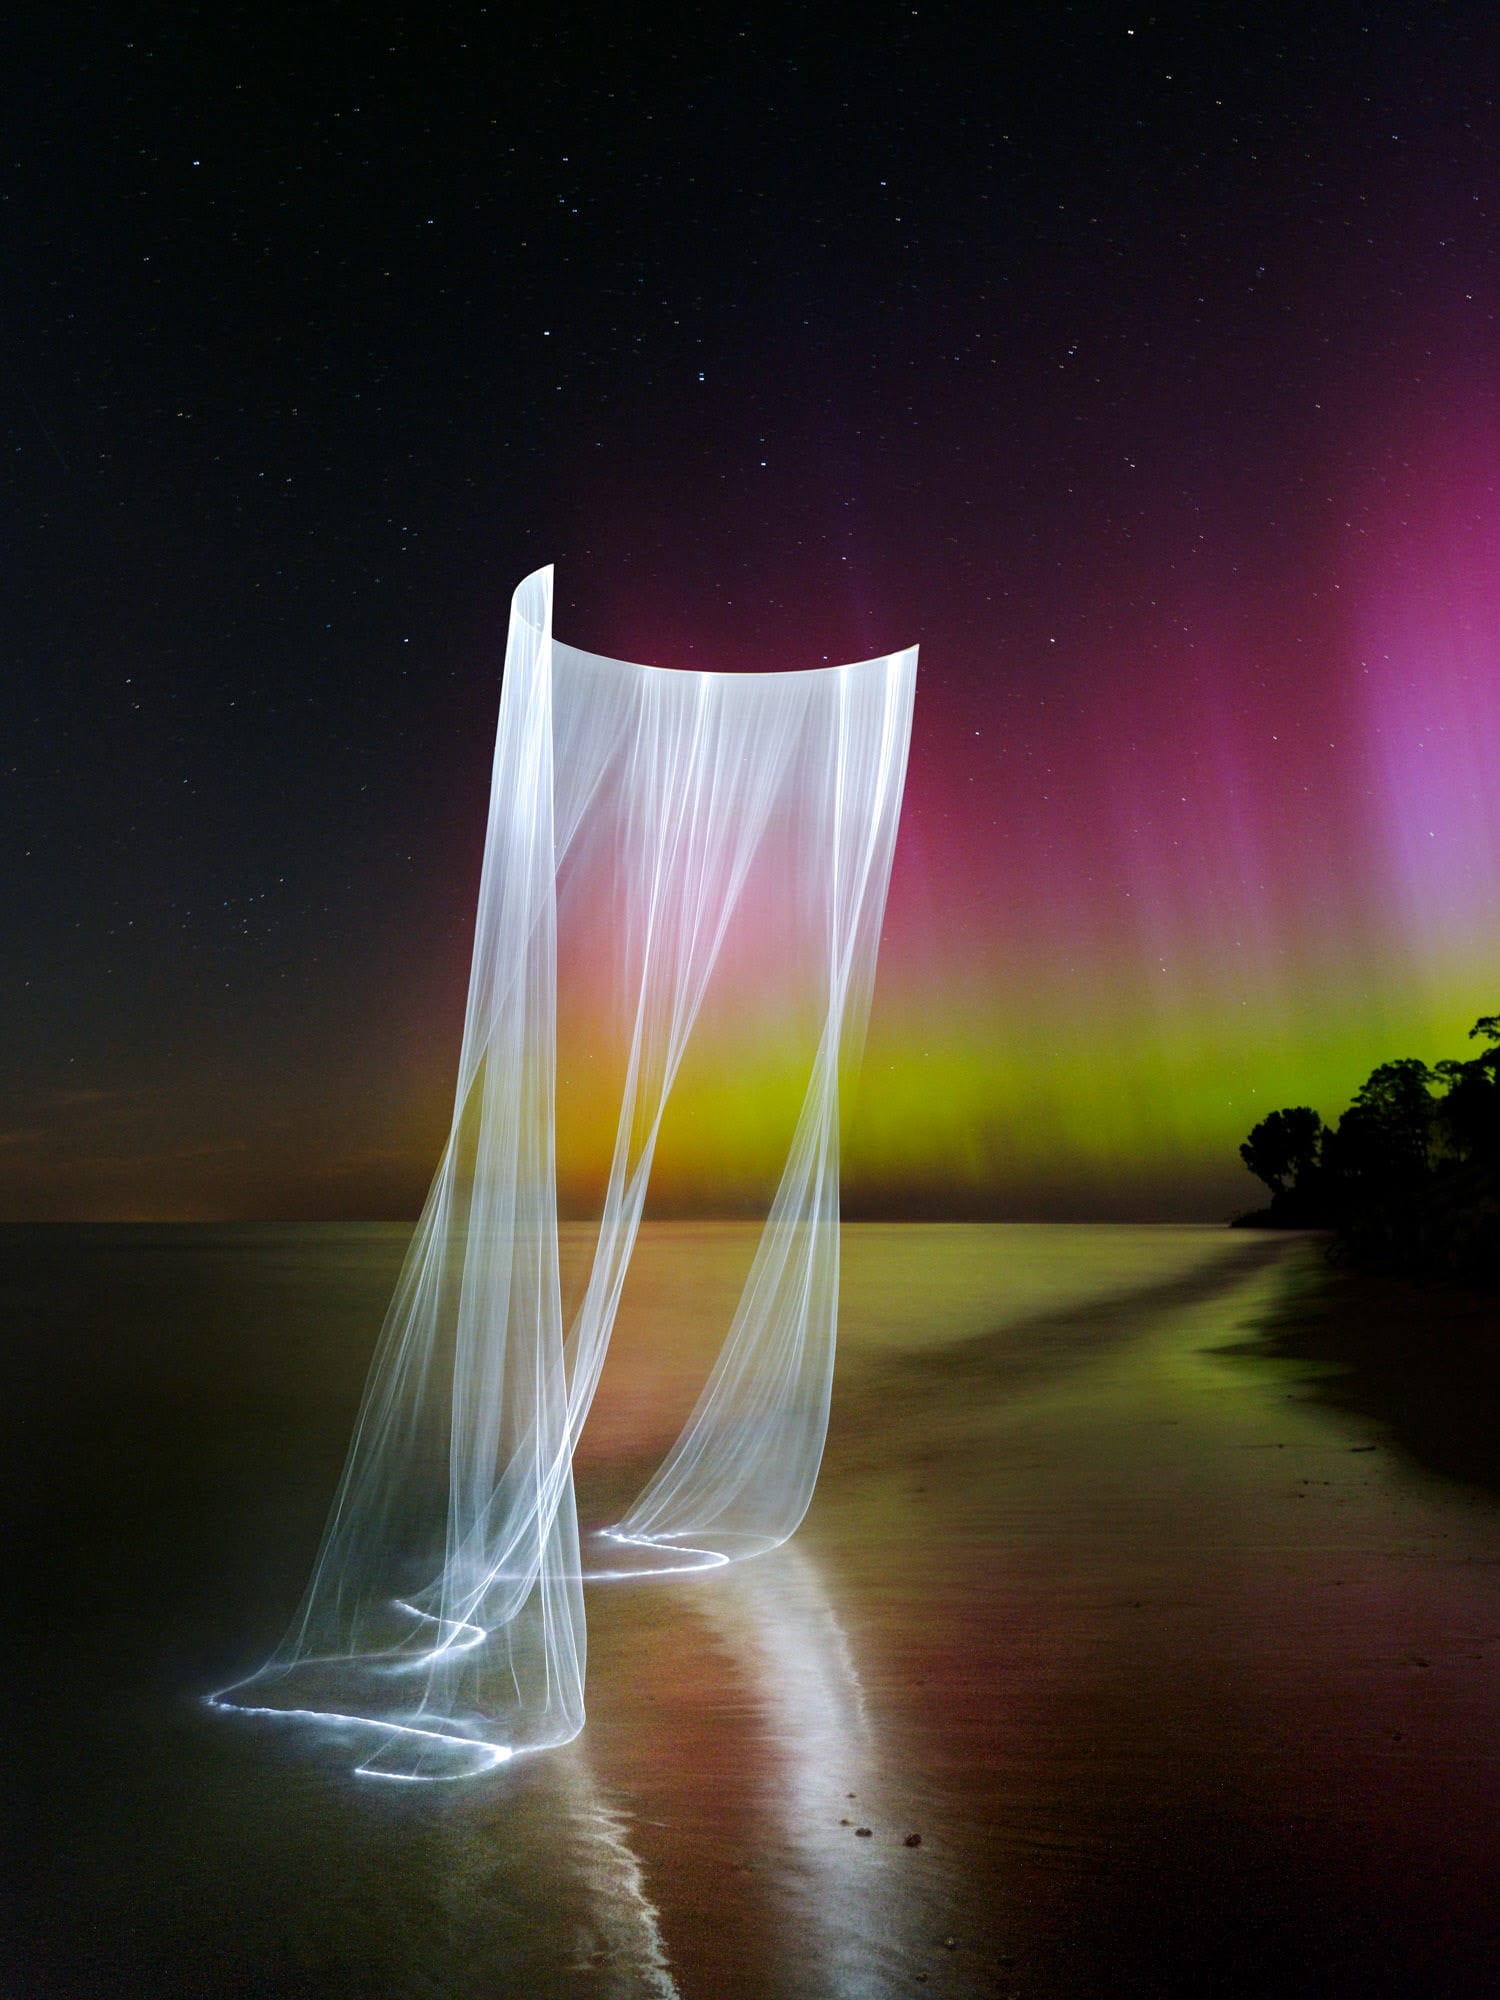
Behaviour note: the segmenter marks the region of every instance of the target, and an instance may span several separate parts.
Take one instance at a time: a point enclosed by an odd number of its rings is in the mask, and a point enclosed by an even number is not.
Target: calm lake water
[[[1500,1990],[1500,1500],[1494,1322],[1431,1299],[1382,1304],[1326,1280],[1319,1243],[1187,1228],[863,1226],[847,1230],[835,1421],[813,1513],[785,1550],[716,1574],[590,1588],[589,1726],[577,1744],[468,1786],[400,1787],[355,1779],[350,1746],[302,1725],[210,1712],[200,1699],[270,1651],[304,1584],[406,1231],[379,1227],[2,1231],[6,1538],[13,1578],[6,1623],[7,1996],[684,1996],[684,2000],[912,1995],[1476,1995]],[[645,1236],[578,1471],[585,1522],[613,1519],[673,1436],[725,1322],[753,1240],[737,1225],[659,1225]]]

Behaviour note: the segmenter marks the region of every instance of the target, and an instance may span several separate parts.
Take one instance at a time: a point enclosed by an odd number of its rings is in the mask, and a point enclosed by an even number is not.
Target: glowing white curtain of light
[[[743,1293],[698,1401],[663,1463],[607,1539],[613,1573],[714,1564],[771,1549],[792,1534],[810,1503],[826,1433],[837,1321],[840,1077],[858,1052],[867,1016],[910,737],[917,649],[847,666],[762,674],[680,672],[605,659],[553,639],[551,568],[524,579],[512,603],[474,948],[451,1129],[385,1321],[341,1480],[303,1603],[281,1646],[258,1673],[211,1698],[220,1706],[368,1724],[364,1774],[409,1779],[465,1777],[576,1736],[584,1721],[585,1619],[572,1457],[603,1367],[673,1085],[727,945],[751,924],[755,951],[798,999],[809,1030],[802,1107]],[[565,1325],[559,1263],[556,1137],[559,929],[573,898],[611,973],[619,1102],[591,1272],[579,1306]]]

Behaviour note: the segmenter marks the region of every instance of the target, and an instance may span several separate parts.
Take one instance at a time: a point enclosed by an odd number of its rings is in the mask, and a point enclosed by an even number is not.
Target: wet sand
[[[8,1657],[12,1912],[0,1992],[34,1995],[708,1996],[1473,1995],[1495,1990],[1500,1918],[1493,1857],[1500,1795],[1500,1451],[1484,1456],[1487,1312],[1328,1284],[1317,1242],[1181,1229],[865,1227],[848,1231],[835,1422],[813,1513],[785,1550],[718,1574],[590,1588],[589,1726],[577,1744],[466,1787],[383,1787],[352,1777],[350,1747],[304,1727],[212,1714],[196,1698],[268,1651],[303,1585],[403,1233],[373,1229],[4,1232],[9,1546],[21,1554]],[[743,1229],[663,1224],[645,1241],[578,1471],[584,1520],[608,1521],[671,1439],[750,1249]]]

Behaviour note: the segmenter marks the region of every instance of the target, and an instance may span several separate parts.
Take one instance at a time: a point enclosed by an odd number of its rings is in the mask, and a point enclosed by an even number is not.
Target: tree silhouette
[[[1326,1163],[1343,1199],[1381,1197],[1412,1190],[1427,1174],[1435,1108],[1429,1089],[1435,1073],[1417,1059],[1404,1058],[1379,1065],[1360,1088],[1351,1107],[1341,1117],[1326,1149]]]
[[[1438,1111],[1439,1133],[1451,1156],[1460,1163],[1494,1167],[1500,1166],[1500,1046],[1493,1046],[1468,1061],[1443,1061],[1436,1065],[1437,1074],[1448,1086]],[[1480,1037],[1500,1045],[1500,1016],[1482,1017],[1470,1031],[1469,1040]]]
[[[1318,1112],[1308,1107],[1293,1107],[1273,1112],[1257,1124],[1239,1150],[1244,1165],[1278,1197],[1300,1188],[1304,1191],[1317,1166],[1326,1129]]]
[[[1269,1207],[1238,1219],[1247,1225],[1333,1226],[1335,1250],[1365,1268],[1479,1284],[1500,1284],[1500,1013],[1480,1017],[1468,1035],[1489,1045],[1468,1060],[1445,1060],[1432,1067],[1412,1057],[1377,1065],[1333,1128],[1325,1127],[1316,1111],[1302,1105],[1273,1112],[1257,1124],[1239,1150],[1245,1166],[1271,1190]]]

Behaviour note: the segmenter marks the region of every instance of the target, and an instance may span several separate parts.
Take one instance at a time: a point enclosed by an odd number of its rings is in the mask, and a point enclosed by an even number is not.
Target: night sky
[[[1472,1019],[1500,1005],[1500,460],[1496,32],[1489,6],[1190,9],[897,7],[593,12],[496,6],[63,9],[23,4],[0,27],[5,870],[0,1217],[93,1219],[414,1216],[450,1115],[510,590],[543,561],[557,565],[557,631],[580,646],[661,665],[786,669],[922,645],[911,773],[866,1066],[845,1160],[850,1214],[1222,1217],[1256,1199],[1235,1145],[1264,1110],[1309,1101],[1331,1118],[1378,1059],[1461,1054]]]

